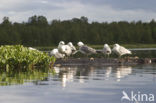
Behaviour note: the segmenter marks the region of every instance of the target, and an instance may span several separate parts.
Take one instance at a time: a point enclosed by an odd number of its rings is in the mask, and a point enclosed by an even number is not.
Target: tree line
[[[97,45],[95,44],[100,44],[109,43],[107,44],[120,43],[125,44],[138,43],[151,44],[156,43],[156,22],[154,19],[149,22],[136,21],[129,22],[125,21],[113,22],[110,23],[106,22],[98,23],[100,22],[88,22],[88,18],[83,16],[79,18],[74,18],[70,20],[53,20],[50,22],[48,22],[46,17],[42,16],[38,16],[34,15],[34,16],[28,18],[28,20],[29,21],[20,23],[16,22],[12,23],[9,19],[8,17],[4,17],[2,22],[0,25],[0,45],[8,45],[21,44],[27,46],[52,46],[56,45],[62,40],[66,42],[72,41],[70,42],[76,43],[79,41],[83,41],[84,43]]]

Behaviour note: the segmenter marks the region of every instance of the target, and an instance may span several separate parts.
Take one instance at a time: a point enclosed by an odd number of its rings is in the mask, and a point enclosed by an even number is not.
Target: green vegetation
[[[34,69],[21,69],[23,70],[17,69],[9,71],[7,71],[0,69],[0,86],[13,85],[23,84],[28,82],[32,82],[37,85],[40,82],[38,81],[42,81],[46,80],[47,77],[52,76],[56,73],[55,72],[54,69],[42,68],[38,68]]]
[[[93,22],[89,23],[87,17],[75,18],[68,20],[61,21],[59,20],[52,20],[49,24],[45,16],[35,16],[37,15],[30,17],[27,22],[17,23],[18,22],[12,23],[11,20],[10,22],[8,17],[4,17],[3,21],[0,25],[0,45],[10,45],[19,44],[27,46],[54,46],[58,45],[59,41],[63,40],[63,41],[67,42],[71,41],[75,44],[79,41],[92,45],[102,45],[105,43],[112,44],[116,43],[123,44],[155,44],[156,42],[156,22],[155,20],[151,20],[150,22],[135,21],[129,22],[126,21],[114,22],[109,23],[105,22],[100,23],[98,22]]]
[[[0,49],[0,68],[8,70],[13,69],[18,69],[18,68],[20,69],[27,68],[31,69],[35,67],[33,66],[40,66],[45,67],[50,65],[51,67],[55,61],[55,58],[53,57],[49,57],[48,54],[41,52],[37,50],[32,50],[26,47],[24,47],[21,45],[4,45],[6,46],[1,46]]]

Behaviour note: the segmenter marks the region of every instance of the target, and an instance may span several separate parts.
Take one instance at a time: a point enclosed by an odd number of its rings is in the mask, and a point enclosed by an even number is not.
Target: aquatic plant
[[[52,66],[54,64],[55,60],[55,58],[53,57],[48,56],[48,54],[37,50],[32,50],[28,48],[21,45],[5,45],[0,47],[0,68],[6,69],[6,70],[10,69],[27,68],[34,68],[34,66]]]

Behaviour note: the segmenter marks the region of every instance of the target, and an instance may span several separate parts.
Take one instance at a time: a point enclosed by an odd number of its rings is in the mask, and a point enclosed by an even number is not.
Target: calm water
[[[0,77],[0,103],[134,103],[132,102],[127,102],[127,100],[121,101],[121,97],[123,96],[122,91],[125,91],[129,95],[133,91],[134,93],[153,94],[156,96],[156,65],[138,65],[136,66],[123,66],[95,67],[89,66],[83,67],[85,66],[77,67],[54,67],[55,73],[51,70],[34,70],[27,72],[22,71],[10,72],[2,72],[1,70]],[[155,103],[154,101],[149,103]],[[141,102],[136,102],[139,103]]]

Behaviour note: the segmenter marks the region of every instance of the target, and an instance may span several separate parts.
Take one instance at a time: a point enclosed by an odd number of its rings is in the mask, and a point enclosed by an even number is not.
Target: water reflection
[[[2,69],[0,71],[0,85],[3,86],[10,85],[25,84],[23,83],[31,82],[37,85],[39,82],[40,81],[44,81],[48,79],[46,78],[50,75],[48,74],[53,74],[53,70],[42,68],[37,68],[39,69],[35,69],[29,70],[31,69],[25,70],[22,69],[21,71],[20,69],[7,71]]]
[[[23,101],[29,103],[44,103],[42,102],[51,103],[51,101],[57,103],[62,103],[66,102],[71,103],[121,103],[121,97],[123,96],[122,91],[125,90],[129,94],[132,90],[135,92],[139,91],[142,93],[151,93],[156,94],[156,86],[155,88],[156,83],[155,78],[156,80],[156,65],[138,65],[136,66],[95,66],[83,66],[73,67],[75,66],[69,67],[54,67],[54,69],[40,69],[28,70],[24,71],[22,70],[10,71],[12,72],[6,71],[0,71],[0,101],[4,103],[20,103]]]
[[[89,67],[90,66],[86,67],[54,67],[55,72],[56,70],[56,76],[57,74],[59,78],[62,78],[60,79],[62,83],[62,87],[66,87],[68,83],[69,85],[70,83],[71,82],[75,82],[84,83],[90,80],[110,80],[108,79],[114,77],[117,79],[115,80],[119,81],[123,78],[132,73],[132,67],[128,66],[112,67],[111,66],[107,67],[100,68],[98,67],[91,67],[93,66]],[[115,76],[114,75],[115,73]]]
[[[100,80],[102,81],[106,81],[110,80],[110,81],[114,80],[114,82],[118,82],[123,80],[122,79],[129,77],[129,75],[133,74],[133,75],[135,74],[139,71],[137,70],[143,69],[138,73],[143,73],[139,75],[143,75],[144,73],[149,74],[153,74],[153,80],[155,80],[155,75],[153,71],[153,69],[146,69],[152,67],[150,66],[140,66],[137,68],[136,68],[129,66],[111,66],[101,67],[95,66],[97,67],[89,66],[73,66],[71,67],[55,67],[52,69],[51,70],[47,69],[38,69],[23,71],[19,70],[13,71],[6,72],[8,71],[0,71],[0,84],[1,86],[10,85],[15,85],[27,83],[31,83],[35,85],[48,85],[56,83],[58,86],[59,82],[63,88],[64,88],[74,82],[77,83],[83,84],[94,80],[96,81]],[[133,73],[134,71],[134,74]]]
[[[128,75],[132,73],[132,67],[128,66],[129,67],[122,66],[121,67],[117,67],[116,76],[118,82],[119,80],[120,82],[121,78],[123,78]]]
[[[106,74],[106,79],[108,79],[109,78],[112,71],[112,67],[106,67],[106,71],[105,76]]]

